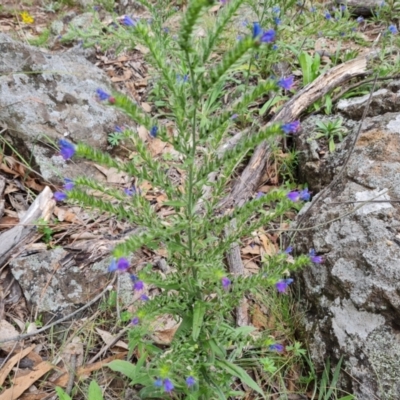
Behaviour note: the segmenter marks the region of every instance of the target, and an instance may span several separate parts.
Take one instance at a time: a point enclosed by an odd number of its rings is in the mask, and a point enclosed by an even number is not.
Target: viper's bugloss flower
[[[126,188],[123,190],[126,195],[131,197],[132,196],[136,194],[137,192],[135,186],[133,186],[129,189],[130,188]]]
[[[72,158],[76,151],[75,145],[63,139],[60,139],[58,143],[59,144],[61,156],[66,160]]]
[[[291,246],[287,247],[284,251],[284,253],[289,254],[293,251],[293,247]]]
[[[137,275],[132,274],[131,273],[130,278],[133,283],[137,281],[138,280],[140,279],[136,276]]]
[[[285,90],[291,90],[294,84],[294,77],[295,76],[291,75],[286,78],[282,78],[277,82],[278,86],[284,89]]]
[[[346,6],[342,4],[341,6],[340,4],[340,9],[343,13],[346,9]]]
[[[278,49],[278,45],[274,44],[272,47],[272,50],[277,50]]]
[[[270,43],[274,41],[276,36],[276,33],[274,29],[271,29],[267,31],[264,31],[261,37],[261,42],[264,43]]]
[[[256,199],[258,199],[264,196],[264,193],[262,192],[258,192],[256,195]]]
[[[225,290],[229,289],[229,288],[231,284],[231,283],[230,279],[226,277],[222,277],[221,279],[221,283],[223,287]]]
[[[140,300],[145,302],[147,301],[151,299],[145,294],[142,294],[140,297]]]
[[[288,123],[282,125],[282,129],[285,134],[295,133],[299,131],[300,129],[300,122],[301,121],[298,120]]]
[[[119,133],[123,133],[123,129],[119,126],[115,126],[114,131],[115,132]]]
[[[186,378],[186,384],[188,388],[192,388],[195,385],[196,381],[194,377],[192,376],[190,376]]]
[[[310,6],[310,12],[312,12],[312,13],[316,12],[316,7],[312,6],[311,8]]]
[[[388,27],[388,31],[392,34],[397,34],[398,32],[398,31],[395,25],[391,25]]]
[[[53,195],[54,199],[57,201],[62,201],[66,200],[67,196],[68,197],[66,193],[60,192],[55,192]]]
[[[257,38],[263,34],[263,31],[259,23],[258,22],[254,22],[253,25],[253,38]]]
[[[269,350],[272,351],[283,352],[284,350],[284,346],[281,344],[276,344],[278,343],[274,344],[273,344],[269,346]]]
[[[330,13],[329,12],[325,12],[325,19],[330,20],[331,20],[332,17]]]
[[[136,22],[131,18],[129,16],[125,15],[121,21],[122,24],[126,26],[132,27],[136,26]]]
[[[96,92],[97,96],[100,101],[104,101],[110,99],[110,94],[109,94],[100,88],[96,90]]]
[[[272,12],[275,14],[279,14],[281,9],[280,8],[279,6],[275,6],[272,8]]]
[[[359,16],[356,20],[356,22],[360,24],[360,23],[364,22],[364,18],[361,16]]]
[[[138,317],[134,317],[131,321],[130,324],[134,326],[138,325],[140,321]]]
[[[232,120],[234,120],[238,118],[238,114],[237,113],[233,114],[230,118]]]
[[[118,270],[118,271],[123,272],[127,271],[129,268],[129,262],[126,258],[122,257],[117,260],[113,259],[108,269],[109,272],[114,272]]]
[[[150,136],[154,138],[156,137],[158,132],[158,128],[157,126],[153,126],[150,131]]]
[[[276,288],[277,289],[279,293],[285,293],[288,287],[293,281],[293,279],[289,278],[286,279],[283,279],[279,281],[275,284]]]
[[[301,200],[304,201],[309,201],[311,196],[310,191],[309,193],[308,188],[307,188],[300,191],[293,191],[287,194],[287,196],[291,201],[296,202]]]
[[[315,251],[314,249],[310,249],[309,253],[311,261],[316,264],[320,264],[324,262],[323,257],[321,256],[317,256]]]
[[[73,189],[75,185],[75,183],[70,179],[66,178],[64,179],[65,183],[64,186],[63,186],[66,191],[69,191]]]
[[[139,280],[138,279],[135,283],[134,281],[133,290],[138,291],[142,291],[144,289],[144,285],[143,281]]]
[[[183,75],[183,76],[179,74],[177,74],[176,77],[177,82],[180,83],[187,83],[189,78],[189,75],[187,74]]]
[[[281,19],[278,17],[274,17],[274,22],[276,25],[280,25],[281,23]]]
[[[155,380],[154,385],[156,387],[162,387],[163,383],[162,379],[159,378]]]
[[[167,378],[168,379],[164,379],[163,384],[165,392],[170,393],[173,391],[174,387],[173,383]]]

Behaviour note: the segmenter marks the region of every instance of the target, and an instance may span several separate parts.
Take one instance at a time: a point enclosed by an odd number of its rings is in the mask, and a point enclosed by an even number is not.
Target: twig
[[[0,344],[12,341],[18,341],[34,336],[43,332],[69,319],[88,308],[102,298],[106,292],[110,290],[109,287],[111,285],[115,282],[116,276],[115,274],[113,278],[110,283],[99,295],[94,298],[88,303],[72,313],[48,325],[43,327],[36,331],[31,333],[23,334],[13,337],[5,339],[0,340]]]
[[[69,368],[70,366],[70,372],[68,382],[65,390],[66,394],[70,395],[73,387],[75,375],[76,375],[76,354],[71,354],[71,362]]]

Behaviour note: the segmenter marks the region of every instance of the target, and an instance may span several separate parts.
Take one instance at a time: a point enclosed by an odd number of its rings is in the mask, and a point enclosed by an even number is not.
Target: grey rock
[[[335,0],[336,5],[342,4],[346,5],[351,13],[354,15],[359,16],[369,17],[378,11],[382,4],[382,0]]]
[[[88,164],[73,168],[56,155],[54,148],[49,143],[65,138],[74,143],[84,142],[91,146],[104,150],[107,148],[107,135],[113,131],[116,125],[129,125],[133,124],[125,115],[97,100],[95,94],[98,87],[109,92],[113,89],[105,73],[85,59],[77,50],[54,54],[14,41],[5,34],[0,34],[0,91],[2,95],[0,101],[0,119],[8,128],[9,138],[27,160],[32,160],[38,171],[46,176],[46,179],[58,182],[60,176],[68,176],[72,178],[83,173],[89,176],[101,178],[100,174]]]
[[[400,398],[400,382],[397,375],[400,369],[400,203],[393,201],[400,199],[400,113],[388,112],[380,116],[371,116],[364,121],[361,132],[342,178],[326,192],[321,193],[313,199],[314,205],[308,205],[308,211],[302,211],[303,222],[309,229],[295,237],[295,250],[300,253],[306,253],[312,248],[326,260],[323,264],[310,266],[298,274],[299,282],[302,292],[302,304],[305,311],[304,326],[313,360],[318,368],[323,367],[328,357],[336,364],[343,355],[346,372],[342,374],[339,386],[344,390],[357,396],[359,400],[378,398],[382,400],[395,400]],[[337,155],[340,161],[324,168],[331,173],[329,180],[335,175],[348,149],[345,140]],[[347,121],[346,126],[353,129],[346,140],[354,140],[356,121]],[[354,109],[353,117],[359,115],[359,110]],[[362,108],[364,103],[359,99],[357,104]],[[309,162],[315,162],[310,151]],[[373,200],[373,203],[363,204],[365,200]]]

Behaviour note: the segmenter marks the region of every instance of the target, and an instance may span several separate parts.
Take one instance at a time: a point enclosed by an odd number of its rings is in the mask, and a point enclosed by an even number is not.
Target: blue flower
[[[123,133],[123,129],[119,126],[115,126],[114,131],[118,133]]]
[[[131,273],[130,278],[133,283],[137,281],[138,280],[140,279],[136,276],[137,275],[132,274]]]
[[[310,249],[309,253],[311,261],[316,264],[320,264],[324,262],[324,260],[322,256],[317,256],[315,251],[314,249]]]
[[[188,74],[183,75],[183,76],[179,74],[177,74],[176,77],[177,82],[180,83],[184,83],[188,82],[189,77]]]
[[[281,23],[281,19],[278,17],[274,17],[274,22],[276,25],[280,25]]]
[[[286,78],[282,78],[277,82],[278,86],[284,89],[285,90],[291,90],[294,84],[294,77],[295,76],[291,75]]]
[[[293,247],[291,246],[287,247],[284,251],[284,253],[289,254],[293,251]]]
[[[278,45],[274,44],[272,47],[272,50],[277,50],[278,49]]]
[[[144,285],[143,281],[139,280],[138,280],[134,283],[133,288],[133,290],[138,291],[142,291],[144,289]]]
[[[300,129],[300,121],[297,120],[289,123],[287,123],[282,125],[282,129],[285,134],[295,133],[299,131]]]
[[[192,388],[195,385],[196,381],[194,377],[192,376],[190,376],[186,378],[186,383],[188,388]]]
[[[224,289],[227,290],[228,290],[230,285],[231,285],[231,282],[229,278],[225,277],[224,277],[222,278],[221,279],[221,283]]]
[[[131,321],[131,322],[130,324],[135,326],[139,324],[140,321],[138,317],[134,317]]]
[[[356,20],[356,22],[360,24],[360,23],[364,22],[364,18],[361,16],[359,16]]]
[[[392,34],[397,34],[398,32],[398,31],[395,25],[391,25],[388,27],[388,31]]]
[[[260,193],[259,191],[256,195],[256,199],[259,199],[264,196],[264,193],[260,191]]]
[[[96,93],[100,101],[108,100],[111,96],[106,92],[99,88],[99,89],[96,90]]]
[[[136,194],[137,192],[135,186],[131,186],[133,187],[130,189],[126,188],[123,190],[126,195],[131,197],[132,196]]]
[[[281,344],[273,344],[269,346],[269,350],[272,351],[283,352],[284,350],[284,346]]]
[[[341,6],[340,4],[340,9],[343,13],[346,9],[346,6],[342,4]]]
[[[276,36],[276,33],[274,29],[271,29],[267,31],[264,31],[261,37],[261,42],[264,43],[270,43],[274,41]]]
[[[156,138],[158,132],[158,128],[157,126],[153,126],[150,131],[150,136],[154,138]]]
[[[163,384],[165,392],[170,393],[171,393],[174,388],[174,385],[172,383],[169,379],[164,379]]]
[[[117,260],[113,259],[110,266],[109,265],[108,271],[111,272],[117,271],[124,272],[128,270],[129,268],[129,261],[125,258],[122,257]]]
[[[232,120],[234,120],[238,118],[238,114],[237,113],[233,114],[230,118]]]
[[[65,181],[64,188],[67,191],[69,191],[73,189],[75,185],[75,184],[71,179],[65,178],[64,181]]]
[[[136,23],[133,19],[126,15],[125,15],[121,21],[122,24],[126,26],[132,27],[136,25]]]
[[[306,188],[300,191],[293,191],[287,194],[287,196],[291,201],[296,202],[300,200],[305,201],[309,201],[311,196],[311,194],[308,190],[308,188]]]
[[[144,301],[145,302],[151,299],[145,294],[143,294],[140,296],[140,300]]]
[[[285,293],[288,287],[293,281],[293,279],[289,278],[286,279],[283,279],[279,281],[275,284],[276,288],[277,289],[279,293]]]
[[[62,192],[55,192],[53,196],[56,201],[62,201],[66,200],[67,196],[67,194]]]
[[[158,387],[162,387],[163,383],[162,379],[158,378],[154,383],[154,386],[160,388]]]
[[[330,20],[332,18],[330,13],[328,12],[329,11],[325,12],[325,19]]]
[[[254,22],[253,25],[253,38],[257,38],[263,34],[263,31],[259,23],[258,22]]]
[[[279,6],[275,6],[272,8],[272,12],[275,14],[279,14],[281,9],[280,8]]]
[[[312,12],[312,13],[316,12],[316,7],[312,6],[311,8],[310,6],[310,12]]]
[[[61,156],[66,160],[72,158],[76,151],[75,145],[63,139],[60,139],[58,143],[59,144]]]

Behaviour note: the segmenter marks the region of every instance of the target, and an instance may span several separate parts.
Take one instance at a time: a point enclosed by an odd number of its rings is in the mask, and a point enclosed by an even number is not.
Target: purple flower
[[[317,256],[315,251],[314,249],[310,249],[309,253],[311,261],[316,264],[320,264],[324,262],[323,257],[321,256]]]
[[[264,193],[262,192],[258,192],[256,195],[256,199],[258,199],[264,196]]]
[[[67,194],[62,192],[55,192],[53,196],[56,201],[63,201],[67,198]]]
[[[310,6],[310,12],[312,12],[312,13],[316,12],[316,7],[312,6],[311,8]]]
[[[237,113],[233,114],[230,118],[232,120],[234,120],[238,118],[238,114]]]
[[[230,285],[231,285],[231,282],[229,278],[225,277],[223,277],[222,279],[221,277],[221,282],[224,289],[227,290],[228,290]]]
[[[157,136],[158,128],[157,126],[153,126],[150,131],[150,136],[154,138]]]
[[[140,301],[141,300],[145,302],[149,300],[150,300],[148,296],[146,294],[142,294],[140,297]]]
[[[391,25],[388,27],[388,31],[392,34],[397,34],[398,32],[398,31],[395,25]]]
[[[168,379],[164,379],[163,384],[165,392],[170,393],[171,393],[174,388],[174,386],[171,381],[167,378]]]
[[[253,25],[253,38],[257,38],[263,34],[262,28],[258,22],[254,22]]]
[[[64,181],[65,181],[64,188],[67,191],[69,191],[73,189],[75,185],[75,184],[71,179],[65,178]]]
[[[114,131],[118,133],[123,133],[123,129],[119,126],[115,126]]]
[[[364,18],[361,16],[359,16],[356,20],[356,22],[360,24],[360,23],[364,22]]]
[[[143,281],[139,280],[138,280],[134,283],[133,288],[133,290],[138,291],[142,291],[144,289],[144,285]]]
[[[340,9],[343,13],[346,9],[346,6],[342,4],[341,6],[340,4]]]
[[[309,201],[311,195],[307,188],[300,191],[293,191],[287,194],[287,196],[291,201],[296,202],[300,200],[305,201]]]
[[[264,43],[270,43],[274,41],[276,36],[275,30],[273,29],[271,29],[267,31],[264,31],[261,37],[261,42]]]
[[[276,288],[277,289],[279,293],[285,293],[288,287],[293,281],[293,279],[289,278],[285,279],[283,279],[279,281],[275,284]]]
[[[293,247],[291,246],[287,247],[284,251],[284,253],[289,254],[293,251]]]
[[[154,386],[157,387],[162,387],[163,381],[162,383],[162,379],[158,378],[154,383]]]
[[[131,273],[130,278],[133,283],[137,281],[138,280],[140,279],[136,276],[137,275],[132,274]]]
[[[131,321],[130,324],[135,326],[139,324],[140,321],[138,317],[134,317]]]
[[[272,351],[283,352],[284,350],[284,346],[281,344],[273,344],[269,346],[269,350]]]
[[[124,272],[128,270],[130,265],[129,261],[126,258],[122,257],[118,259],[116,263],[116,269],[121,272]]]
[[[177,82],[180,83],[184,83],[188,82],[189,77],[188,74],[183,75],[183,76],[179,74],[177,74],[176,77]]]
[[[96,90],[96,93],[100,101],[108,100],[111,96],[107,93],[101,89],[100,88]]]
[[[281,9],[280,8],[279,6],[275,6],[272,8],[272,12],[275,14],[279,14]]]
[[[297,121],[290,122],[282,125],[282,129],[285,134],[295,133],[299,131],[300,129],[300,122],[299,120],[295,120]]]
[[[126,195],[128,196],[132,196],[136,194],[137,192],[135,186],[131,186],[133,187],[130,189],[126,188],[123,190]]]
[[[66,160],[72,158],[76,151],[75,145],[63,139],[60,139],[58,143],[59,144],[61,156]]]
[[[168,34],[169,32],[169,28],[167,27],[163,27],[162,29],[164,33]]]
[[[325,14],[325,19],[330,20],[332,18],[330,13],[327,11]]]
[[[123,25],[132,27],[136,25],[136,23],[133,19],[126,15],[125,15],[121,21],[121,22]]]
[[[295,76],[291,75],[286,78],[282,78],[277,82],[278,86],[284,89],[285,90],[291,90],[294,84],[294,77]]]
[[[196,381],[194,377],[192,376],[190,376],[186,378],[186,383],[188,388],[192,388],[195,385]]]

